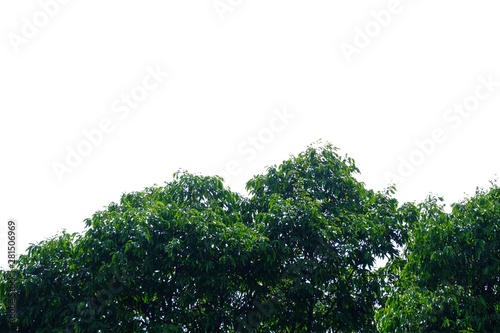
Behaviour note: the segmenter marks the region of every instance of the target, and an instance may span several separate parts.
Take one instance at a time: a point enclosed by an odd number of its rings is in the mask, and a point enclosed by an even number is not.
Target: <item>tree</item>
[[[245,299],[255,281],[253,266],[256,260],[267,260],[266,238],[242,222],[241,210],[242,200],[240,196],[224,188],[221,179],[214,177],[203,177],[179,172],[173,181],[165,186],[148,188],[143,191],[123,195],[119,204],[111,203],[106,210],[97,212],[85,222],[88,229],[81,237],[66,234],[30,247],[27,254],[20,256],[17,273],[18,307],[18,326],[25,332],[73,331],[78,332],[139,332],[227,332],[233,330],[246,305]],[[4,271],[1,290],[3,303],[7,305],[7,284]]]
[[[97,213],[86,222],[89,229],[82,244],[86,254],[83,260],[84,267],[88,267],[94,282],[92,292],[97,295],[99,290],[106,290],[107,284],[117,273],[123,277],[125,287],[97,312],[98,322],[107,322],[109,328],[114,323],[122,323],[127,329],[166,332],[227,332],[235,329],[234,324],[245,305],[245,298],[252,283],[251,269],[254,260],[263,256],[266,250],[266,241],[264,237],[242,222],[241,206],[243,198],[223,187],[221,179],[214,177],[203,177],[185,173],[177,173],[174,181],[161,188],[149,188],[142,192],[123,195],[120,205],[110,205],[106,211]]]
[[[0,293],[2,302],[1,323],[3,328],[10,326],[13,330],[13,325],[7,323],[5,310],[12,301],[9,291],[11,284],[18,293],[16,303],[18,321],[17,325],[24,332],[63,332],[65,322],[63,318],[69,319],[72,306],[80,291],[78,285],[78,278],[75,274],[76,270],[73,259],[75,251],[74,243],[77,238],[77,234],[69,234],[63,231],[61,234],[32,246],[28,250],[27,255],[22,255],[17,263],[18,269],[1,273]]]
[[[245,197],[224,186],[221,178],[178,172],[170,183],[122,195],[119,203],[112,203],[85,221],[86,230],[81,234],[61,234],[30,247],[25,255],[21,255],[15,270],[19,329],[24,332],[351,332],[374,332],[374,309],[379,303],[381,281],[374,267],[377,258],[394,258],[405,238],[404,222],[400,217],[396,200],[392,198],[393,187],[382,193],[369,190],[354,177],[359,172],[352,158],[339,156],[331,144],[313,146],[248,181],[249,197]],[[0,331],[6,331],[9,272],[0,272]]]
[[[397,201],[385,193],[376,193],[368,189],[353,176],[359,171],[351,158],[339,156],[331,144],[318,147],[310,146],[306,151],[284,162],[278,167],[269,168],[266,174],[254,177],[247,185],[251,195],[250,204],[255,227],[268,238],[276,256],[273,268],[274,279],[268,282],[268,298],[273,300],[274,310],[262,324],[263,329],[258,331],[290,332],[374,332],[373,313],[379,293],[379,282],[374,267],[377,258],[397,256],[397,245],[402,245],[403,234],[397,214]]]
[[[445,212],[440,198],[430,197],[410,210],[414,216],[408,218],[414,222],[403,256],[388,266],[388,272],[395,275],[392,288],[388,290],[385,306],[377,313],[379,330],[385,332],[500,332],[500,188],[494,184],[489,191],[478,189],[473,197],[452,205],[451,214]]]

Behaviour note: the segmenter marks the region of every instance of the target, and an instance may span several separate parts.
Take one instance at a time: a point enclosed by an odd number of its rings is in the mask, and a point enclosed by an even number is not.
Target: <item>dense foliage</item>
[[[393,282],[387,292],[384,308],[379,310],[377,315],[380,332],[500,332],[500,188],[494,185],[489,191],[478,189],[475,196],[453,205],[450,214],[445,213],[444,208],[440,203],[440,198],[431,198],[407,211],[412,213],[410,219],[415,221],[402,255],[387,266],[387,276],[394,277]]]
[[[253,178],[247,183],[248,197],[232,192],[219,177],[209,177],[179,172],[166,184],[123,195],[119,203],[112,203],[85,221],[86,231],[80,234],[62,233],[30,247],[25,255],[21,255],[14,270],[0,272],[0,332],[43,332],[315,332],[500,332],[500,190],[494,183],[489,190],[478,190],[475,196],[454,205],[451,213],[446,213],[438,198],[431,197],[421,203],[406,203],[400,206],[393,196],[393,186],[382,192],[369,190],[354,177],[359,172],[352,158],[340,156],[330,144],[314,146]],[[15,291],[16,322],[8,321],[13,287]],[[385,259],[386,266],[376,269],[379,259]]]

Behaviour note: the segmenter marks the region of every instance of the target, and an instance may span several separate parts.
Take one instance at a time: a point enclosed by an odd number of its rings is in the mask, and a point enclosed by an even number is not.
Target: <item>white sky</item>
[[[421,201],[430,191],[445,197],[449,203],[473,193],[476,186],[486,186],[500,170],[497,129],[499,124],[500,90],[499,2],[495,1],[419,0],[369,1],[217,0],[218,11],[212,1],[46,0],[0,2],[0,153],[2,157],[0,169],[0,266],[7,267],[6,237],[8,219],[17,219],[19,252],[65,228],[71,232],[84,230],[83,220],[119,198],[121,194],[168,181],[178,168],[207,175],[236,170],[227,183],[239,192],[250,177],[302,150],[319,138],[330,142],[355,159],[368,188],[382,189],[388,185],[385,172],[406,172],[399,157],[422,163],[398,185],[397,199]],[[101,127],[109,132],[94,138],[93,150],[59,180],[52,164],[66,165],[67,149],[87,149],[83,132]],[[431,139],[436,131],[434,149],[424,156],[414,141]],[[128,107],[122,99],[131,94],[143,100]],[[157,76],[158,85],[149,72],[168,72],[168,77]],[[289,119],[275,118],[287,110]],[[371,37],[358,33],[367,29]]]

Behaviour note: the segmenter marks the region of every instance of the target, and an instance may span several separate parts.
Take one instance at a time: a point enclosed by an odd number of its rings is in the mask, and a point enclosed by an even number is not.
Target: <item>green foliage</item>
[[[268,283],[269,289],[267,297],[271,297],[276,305],[273,313],[263,320],[262,327],[277,332],[373,332],[373,311],[379,292],[378,278],[373,269],[377,258],[391,257],[397,254],[395,244],[401,244],[400,228],[396,216],[397,202],[386,195],[368,190],[353,177],[358,171],[352,159],[340,157],[330,144],[317,148],[311,147],[303,153],[284,162],[278,167],[271,167],[266,174],[254,177],[247,185],[252,196],[250,202],[254,216],[254,223],[268,239],[276,255],[276,259],[272,267],[274,279]]]
[[[269,332],[330,332],[499,332],[500,222],[500,189],[495,185],[488,191],[478,190],[475,196],[454,205],[451,213],[446,213],[438,198],[429,198],[420,204],[406,203],[399,207],[392,186],[382,193],[370,190],[355,178],[359,171],[351,158],[340,156],[331,144],[309,146],[304,152],[252,178],[247,184],[250,197],[244,197],[223,186],[223,179],[178,172],[170,183],[122,195],[121,199],[85,220],[86,231],[81,234],[62,233],[29,247],[26,255],[21,255],[13,271],[0,271],[0,332],[78,332]],[[9,323],[9,307],[12,302],[12,290],[16,291],[17,322]],[[384,268],[374,268],[379,259],[388,260]]]
[[[403,255],[387,267],[387,271],[397,276],[388,290],[385,305],[377,314],[380,332],[500,332],[500,188],[494,186],[488,191],[478,189],[475,196],[453,205],[451,214],[447,214],[437,198],[431,198],[414,207],[418,214],[417,222],[412,227]]]
[[[71,310],[65,305],[72,304],[80,292],[78,285],[77,267],[73,259],[75,255],[75,243],[78,235],[64,232],[48,240],[43,241],[29,248],[26,255],[21,255],[17,263],[19,269],[1,273],[0,295],[3,305],[2,310],[7,309],[12,301],[9,291],[13,286],[17,293],[17,310],[18,326],[22,328],[24,332],[63,332],[64,322],[60,318],[70,318]],[[1,323],[3,327],[12,326],[7,324],[6,313],[2,313]]]

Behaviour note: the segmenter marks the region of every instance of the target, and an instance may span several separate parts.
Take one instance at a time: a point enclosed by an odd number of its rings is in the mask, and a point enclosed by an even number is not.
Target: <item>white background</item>
[[[219,173],[235,160],[240,170],[226,182],[232,189],[242,192],[248,178],[302,150],[320,138],[340,148],[340,152],[354,158],[361,171],[359,178],[370,188],[381,190],[389,184],[385,172],[396,173],[402,159],[419,152],[415,141],[429,139],[436,128],[444,130],[447,139],[433,148],[409,176],[397,184],[400,202],[424,199],[429,192],[444,196],[448,204],[474,193],[475,186],[486,186],[500,170],[497,129],[500,118],[500,86],[455,128],[443,119],[446,110],[474,95],[480,76],[500,82],[499,3],[493,0],[461,1],[400,0],[396,13],[380,25],[371,13],[381,13],[391,6],[390,1],[360,1],[222,0],[216,4],[229,10],[218,11],[211,0],[199,1],[120,1],[71,0],[65,4],[47,0],[0,2],[0,194],[0,266],[6,267],[6,221],[17,219],[19,252],[65,228],[70,233],[84,230],[83,220],[113,201],[118,201],[121,194],[168,181],[179,168],[206,175]],[[114,127],[81,163],[58,179],[52,163],[65,163],[68,146],[74,148],[85,139],[83,132],[95,129],[104,118],[112,120]],[[148,66],[168,72],[169,76],[122,120],[112,109],[113,102],[142,83]],[[295,117],[270,138],[268,129],[276,111],[286,107]],[[250,137],[266,138],[254,156],[244,155],[238,147],[249,147]],[[41,28],[28,39],[26,24],[36,19]],[[371,27],[368,45],[360,44],[359,30]],[[44,23],[43,4],[53,2],[51,17]],[[357,47],[357,53],[346,57],[341,46],[348,44]]]

